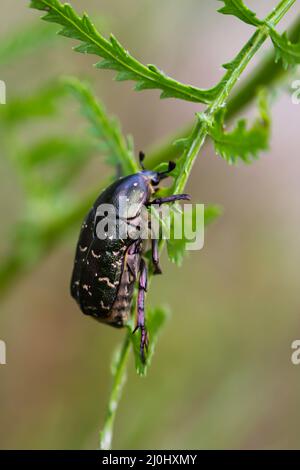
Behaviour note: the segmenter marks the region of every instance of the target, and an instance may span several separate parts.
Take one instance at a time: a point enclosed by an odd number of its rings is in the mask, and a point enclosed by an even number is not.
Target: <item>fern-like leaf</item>
[[[270,34],[273,43],[275,48],[275,59],[276,63],[281,60],[284,68],[286,69],[290,66],[300,65],[300,39],[297,43],[292,43],[288,38],[286,33],[281,35],[277,33],[274,29],[271,29]]]
[[[218,0],[223,2],[225,5],[217,11],[226,15],[233,15],[241,20],[246,23],[255,26],[260,26],[263,22],[257,18],[256,14],[247,7],[245,5],[242,0]]]
[[[87,15],[79,16],[69,4],[63,4],[58,0],[31,0],[30,7],[47,12],[43,19],[47,21],[59,24],[63,27],[58,34],[77,40],[82,43],[74,48],[78,52],[92,54],[102,57],[102,60],[95,65],[100,69],[109,69],[117,71],[116,80],[120,81],[131,80],[136,82],[135,89],[137,91],[148,89],[157,89],[161,90],[161,98],[176,98],[194,102],[200,102],[208,104],[215,98],[217,91],[215,88],[207,90],[202,90],[192,86],[183,84],[173,79],[168,76],[154,65],[145,66],[132,56],[128,52],[112,34],[108,40],[99,33]]]
[[[224,120],[225,114],[223,110],[218,112],[213,122],[214,123],[208,124],[208,133],[213,140],[216,153],[226,160],[229,164],[235,164],[239,159],[246,163],[251,163],[252,160],[258,158],[258,152],[267,150],[269,145],[270,129],[270,117],[269,117],[267,101],[264,93],[262,93],[259,102],[260,117],[256,119],[251,128],[247,129],[247,121],[243,119],[239,121],[234,129],[230,132],[226,132],[224,128]]]
[[[191,229],[194,231],[198,229],[198,233],[194,235],[204,241],[204,233],[201,233],[201,230],[220,216],[222,212],[221,206],[213,205],[196,205],[191,211],[182,213],[180,210],[174,210],[172,214],[172,218],[171,237],[167,241],[167,246],[168,256],[171,262],[175,263],[179,267],[182,265],[184,258],[188,253],[187,248],[189,243],[194,241],[186,238],[185,232],[181,238],[175,238],[174,234],[176,230],[175,226],[178,222],[179,227],[184,227],[185,231],[187,228],[192,235]],[[197,249],[201,249],[199,245]]]
[[[87,83],[81,83],[78,79],[69,77],[63,80],[67,87],[80,102],[83,113],[92,125],[92,132],[100,142],[100,150],[106,154],[108,163],[114,166],[121,166],[123,174],[130,174],[138,171],[138,167],[134,157],[132,141],[129,137],[125,138],[120,130],[120,126],[117,120],[108,116],[103,104],[95,98],[90,87]]]

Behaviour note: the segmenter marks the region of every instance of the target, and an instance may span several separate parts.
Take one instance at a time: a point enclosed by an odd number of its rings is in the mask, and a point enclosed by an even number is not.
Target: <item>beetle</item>
[[[142,208],[155,204],[159,205],[180,200],[189,200],[190,196],[186,194],[178,194],[163,198],[151,198],[159,189],[159,182],[168,176],[175,167],[175,163],[170,162],[167,170],[163,172],[151,171],[146,170],[143,164],[144,154],[140,151],[139,158],[142,169],[137,173],[119,178],[101,193],[83,221],[77,245],[71,282],[71,295],[76,301],[83,313],[91,316],[101,322],[117,328],[123,327],[127,324],[131,310],[135,285],[138,284],[137,307],[137,317],[135,331],[141,330],[140,351],[141,360],[145,363],[145,353],[148,346],[148,336],[145,319],[145,294],[147,290],[147,265],[143,256],[144,252],[144,244],[141,238],[119,238],[115,236],[110,236],[106,232],[104,238],[99,237],[97,233],[97,225],[103,221],[103,214],[99,215],[98,207],[109,204],[116,209],[116,225],[120,225],[121,221],[129,226],[138,226],[141,221]],[[152,251],[153,274],[161,274],[159,262],[158,239],[151,239]],[[119,201],[123,196],[128,202],[127,211],[123,212]]]

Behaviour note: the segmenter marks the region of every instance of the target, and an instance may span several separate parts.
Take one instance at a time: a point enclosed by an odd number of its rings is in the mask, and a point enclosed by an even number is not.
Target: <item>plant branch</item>
[[[120,351],[118,351],[117,355],[112,364],[112,369],[113,381],[106,414],[104,427],[100,434],[100,450],[107,450],[111,449],[113,427],[116,415],[116,411],[120,400],[122,391],[126,378],[126,372],[131,342],[131,332],[127,332],[125,339]]]
[[[45,11],[44,20],[61,25],[64,28],[58,33],[69,38],[79,40],[81,44],[75,48],[75,51],[99,56],[103,59],[95,65],[100,69],[108,69],[117,71],[116,80],[119,81],[131,80],[136,82],[135,90],[139,91],[147,89],[158,89],[162,91],[161,98],[175,98],[195,102],[201,102],[207,104],[213,101],[217,93],[217,87],[205,90],[189,85],[183,84],[178,81],[171,78],[152,64],[146,66],[133,57],[119,41],[112,35],[108,41],[95,27],[86,14],[80,17],[74,9],[68,4],[63,4],[58,0],[31,0],[30,6],[38,10]]]
[[[183,154],[179,160],[179,172],[171,189],[171,193],[179,193],[183,191],[186,184],[196,158],[205,141],[209,131],[209,126],[213,121],[218,111],[225,106],[229,94],[244,70],[255,54],[266,40],[269,36],[270,32],[269,26],[263,25],[258,27],[256,31],[234,60],[228,66],[228,72],[225,79],[221,80],[221,87],[217,97],[204,113],[198,116],[198,121],[194,127],[192,134],[187,140],[188,144]],[[282,0],[272,12],[265,20],[268,25],[275,26],[281,19],[288,10],[292,7],[296,0]]]
[[[275,61],[275,53],[272,51],[258,64],[252,74],[240,86],[238,91],[228,100],[226,112],[226,117],[229,121],[238,114],[254,100],[257,94],[257,90],[261,87],[271,87],[275,85],[290,74],[289,70],[284,69],[281,64]],[[147,155],[147,162],[151,168],[158,166],[161,162],[175,159],[179,156],[181,151],[180,147],[172,144],[175,141],[180,140],[191,134],[193,130],[194,124],[187,124],[183,128],[163,139],[163,141],[157,144],[151,149]],[[291,41],[295,41],[299,38],[300,32],[300,16],[288,30],[287,33]]]
[[[228,70],[219,84],[212,89],[207,91],[181,84],[164,75],[155,66],[146,67],[127,54],[128,62],[127,75],[118,75],[119,80],[132,78],[141,84],[137,89],[156,88],[163,90],[163,97],[173,96],[191,101],[205,102],[210,105],[206,112],[199,117],[186,143],[186,147],[179,161],[178,167],[179,171],[175,179],[172,191],[181,192],[184,188],[196,158],[208,135],[209,125],[218,111],[225,105],[229,94],[247,65],[269,35],[269,25],[275,26],[282,17],[295,2],[295,0],[282,0],[266,20],[268,24],[260,24],[253,36],[233,62],[227,66]],[[43,226],[30,227],[30,237],[20,249],[7,259],[0,274],[0,278],[7,287],[11,281],[25,269],[30,267],[55,244],[60,240],[62,236],[82,218],[103,186],[92,191],[86,198],[72,205],[68,213],[49,221]],[[131,338],[129,333],[126,337],[120,354],[114,368],[114,374],[113,385],[102,435],[102,449],[110,446],[114,421],[125,375]],[[279,65],[271,65],[271,58],[263,65],[246,84],[242,90],[229,103],[229,116],[231,117],[254,98],[258,82],[271,83],[285,72],[280,70]],[[97,50],[89,48],[88,52],[104,56],[103,52],[109,55],[109,59],[116,59],[119,67],[124,65],[124,54],[122,46],[113,38],[109,41],[105,39],[97,32],[100,36],[94,44]],[[86,17],[80,18],[74,13],[76,20],[67,18],[70,27],[76,26],[78,35],[86,34],[84,28],[90,29],[89,35],[83,39],[76,37],[81,41],[94,39],[95,29]],[[57,0],[35,0],[31,3],[37,8],[49,11],[54,6],[63,7]],[[173,151],[179,152],[175,147],[166,146],[151,158],[152,162],[156,160],[160,162],[168,159],[167,154]],[[36,250],[33,259],[25,255],[29,246],[28,252],[32,254],[32,246]],[[106,62],[106,68],[120,69]],[[65,12],[70,13],[69,7],[64,6]],[[79,30],[77,25],[78,17],[80,21]],[[53,16],[51,21],[58,22]],[[68,35],[65,28],[63,34]],[[138,79],[133,75],[137,73]],[[19,239],[24,241],[24,236]]]
[[[169,193],[181,193],[184,189],[196,158],[208,135],[208,126],[216,114],[225,104],[229,94],[242,73],[254,55],[268,37],[269,35],[269,29],[264,26],[259,26],[257,30],[232,63],[229,69],[226,80],[221,81],[222,85],[217,96],[206,112],[199,116],[196,124],[191,135],[187,140],[186,148],[182,156],[179,160],[179,172]],[[127,334],[122,349],[125,353],[120,362],[120,369],[116,369],[114,379],[112,393],[109,403],[108,413],[104,426],[105,434],[109,439],[103,442],[108,446],[103,448],[110,448],[112,438],[114,418],[117,410],[115,406],[113,409],[113,416],[111,415],[112,411],[111,403],[116,404],[114,397],[116,383],[124,383],[122,378],[126,373],[126,362],[128,357],[128,343],[129,337]],[[276,25],[296,0],[282,0],[267,18],[268,23]],[[164,240],[160,240],[160,251],[164,245]]]
[[[70,90],[73,95],[78,99],[81,105],[83,114],[87,117],[92,126],[92,130],[101,142],[101,150],[108,154],[108,162],[116,166],[120,166],[123,174],[129,174],[136,173],[139,169],[134,156],[133,147],[130,138],[126,138],[120,130],[120,126],[117,120],[108,116],[103,105],[100,101],[96,100],[89,85],[73,77],[66,77],[63,81]]]

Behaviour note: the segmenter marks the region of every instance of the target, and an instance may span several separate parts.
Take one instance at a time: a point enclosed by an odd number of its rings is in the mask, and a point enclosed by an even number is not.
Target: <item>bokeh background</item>
[[[300,448],[300,368],[291,364],[291,342],[300,337],[299,267],[300,263],[300,217],[299,106],[292,104],[290,90],[279,93],[272,107],[273,123],[271,149],[252,165],[232,167],[215,155],[211,145],[206,145],[195,166],[187,188],[195,202],[222,204],[225,213],[207,230],[204,250],[189,255],[180,269],[170,263],[164,255],[162,262],[164,275],[154,280],[147,301],[149,305],[169,304],[173,315],[162,333],[148,378],[137,377],[132,359],[129,365],[128,378],[115,425],[114,448],[128,449],[257,448]],[[0,338],[7,343],[7,365],[0,367],[0,448],[96,449],[111,383],[109,365],[112,354],[125,333],[98,324],[82,315],[69,295],[69,282],[77,233],[73,232],[57,246],[32,270],[12,285],[1,305]],[[106,34],[112,31],[143,63],[154,63],[179,80],[203,87],[212,86],[222,75],[221,64],[231,59],[251,34],[251,28],[232,17],[217,14],[218,2],[193,0],[131,0],[117,1],[75,0],[71,2],[79,11],[86,10]],[[71,73],[89,79],[110,113],[117,115],[125,132],[133,134],[136,149],[148,150],[158,141],[188,123],[201,106],[174,100],[159,100],[157,91],[133,93],[131,83],[115,83],[111,72],[94,70],[94,57],[72,53],[72,40],[58,39],[1,68],[0,78],[7,83],[8,101],[15,95],[28,95],[51,79]],[[1,225],[1,255],[6,254],[14,221],[22,215],[23,197],[18,178],[0,145],[1,191],[0,205]],[[28,1],[1,0],[0,36],[1,41],[39,21],[39,12],[27,9]],[[78,194],[100,182],[110,173],[100,156],[95,156],[75,184]],[[64,130],[72,132],[75,124],[85,132],[86,125],[75,106],[63,121]],[[37,126],[20,129],[25,146],[29,133],[44,134],[53,123],[42,122]],[[249,1],[248,5],[262,15],[271,10],[277,1]],[[282,30],[296,17],[297,5],[279,26]],[[262,49],[246,72],[250,74],[264,53]]]

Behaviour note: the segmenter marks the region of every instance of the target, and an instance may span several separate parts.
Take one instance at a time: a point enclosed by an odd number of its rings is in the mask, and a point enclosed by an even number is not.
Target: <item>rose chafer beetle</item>
[[[96,210],[103,205],[111,204],[116,210],[116,224],[125,223],[129,226],[140,226],[142,209],[155,204],[159,205],[180,200],[190,200],[189,194],[178,194],[163,198],[151,198],[157,192],[160,181],[168,176],[175,167],[175,163],[169,161],[169,166],[166,172],[146,171],[143,165],[144,154],[140,151],[140,160],[142,171],[128,176],[119,178],[102,192],[85,218],[82,225],[77,245],[71,284],[71,294],[78,304],[82,312],[93,317],[99,321],[118,328],[125,326],[130,316],[135,285],[138,284],[137,311],[136,332],[139,328],[141,332],[140,350],[141,360],[145,362],[145,351],[148,345],[148,337],[145,319],[145,293],[147,289],[147,265],[143,256],[144,250],[143,238],[122,238],[107,236],[103,239],[98,237],[96,228],[101,218]],[[152,250],[153,274],[161,274],[159,263],[158,239],[151,239]],[[122,213],[122,209],[119,200],[125,197],[128,202],[126,213]]]

